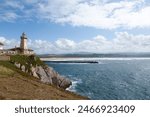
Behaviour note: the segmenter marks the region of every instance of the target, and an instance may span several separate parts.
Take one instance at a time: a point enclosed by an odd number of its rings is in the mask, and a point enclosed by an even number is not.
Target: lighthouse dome
[[[21,36],[21,39],[27,39],[27,37],[25,33],[23,32]]]

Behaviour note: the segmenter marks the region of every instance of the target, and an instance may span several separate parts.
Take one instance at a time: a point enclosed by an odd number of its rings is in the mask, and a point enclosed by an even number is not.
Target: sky
[[[80,52],[106,53],[127,52],[150,52],[150,0],[0,0],[0,42],[4,43],[4,49],[11,48],[19,46],[21,33],[25,32],[28,38],[28,48],[34,49],[36,53],[41,54],[77,53]]]

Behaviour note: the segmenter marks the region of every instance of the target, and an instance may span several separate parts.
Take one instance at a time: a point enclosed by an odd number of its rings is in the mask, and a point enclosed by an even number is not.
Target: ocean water
[[[102,59],[104,60],[99,60],[99,64],[86,64],[60,63],[56,63],[46,62],[49,66],[53,67],[57,72],[64,76],[68,77],[73,83],[73,84],[68,90],[75,92],[81,95],[89,97],[90,99],[97,100],[125,100],[150,99],[150,60],[137,60],[133,59],[129,60],[122,60],[124,59],[118,60],[106,60]]]

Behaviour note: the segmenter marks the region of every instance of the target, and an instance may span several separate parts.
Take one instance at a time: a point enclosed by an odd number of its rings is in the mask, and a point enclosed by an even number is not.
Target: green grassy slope
[[[87,98],[68,91],[63,90],[54,86],[45,84],[40,82],[40,80],[31,76],[26,73],[23,72],[12,64],[11,62],[7,61],[0,61],[0,99],[37,99],[59,99],[59,100],[63,99],[67,100],[66,99],[72,100],[73,99],[87,99]],[[39,61],[38,65],[40,63]]]

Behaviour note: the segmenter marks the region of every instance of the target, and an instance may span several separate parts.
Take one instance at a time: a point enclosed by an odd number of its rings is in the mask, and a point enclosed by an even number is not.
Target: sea
[[[98,58],[95,60],[99,63],[95,64],[87,63],[62,63],[44,62],[49,66],[54,68],[58,73],[68,78],[72,81],[72,86],[67,89],[78,94],[85,96],[91,99],[92,100],[149,100],[150,98],[150,58],[120,58]],[[89,57],[88,60],[90,59]]]

